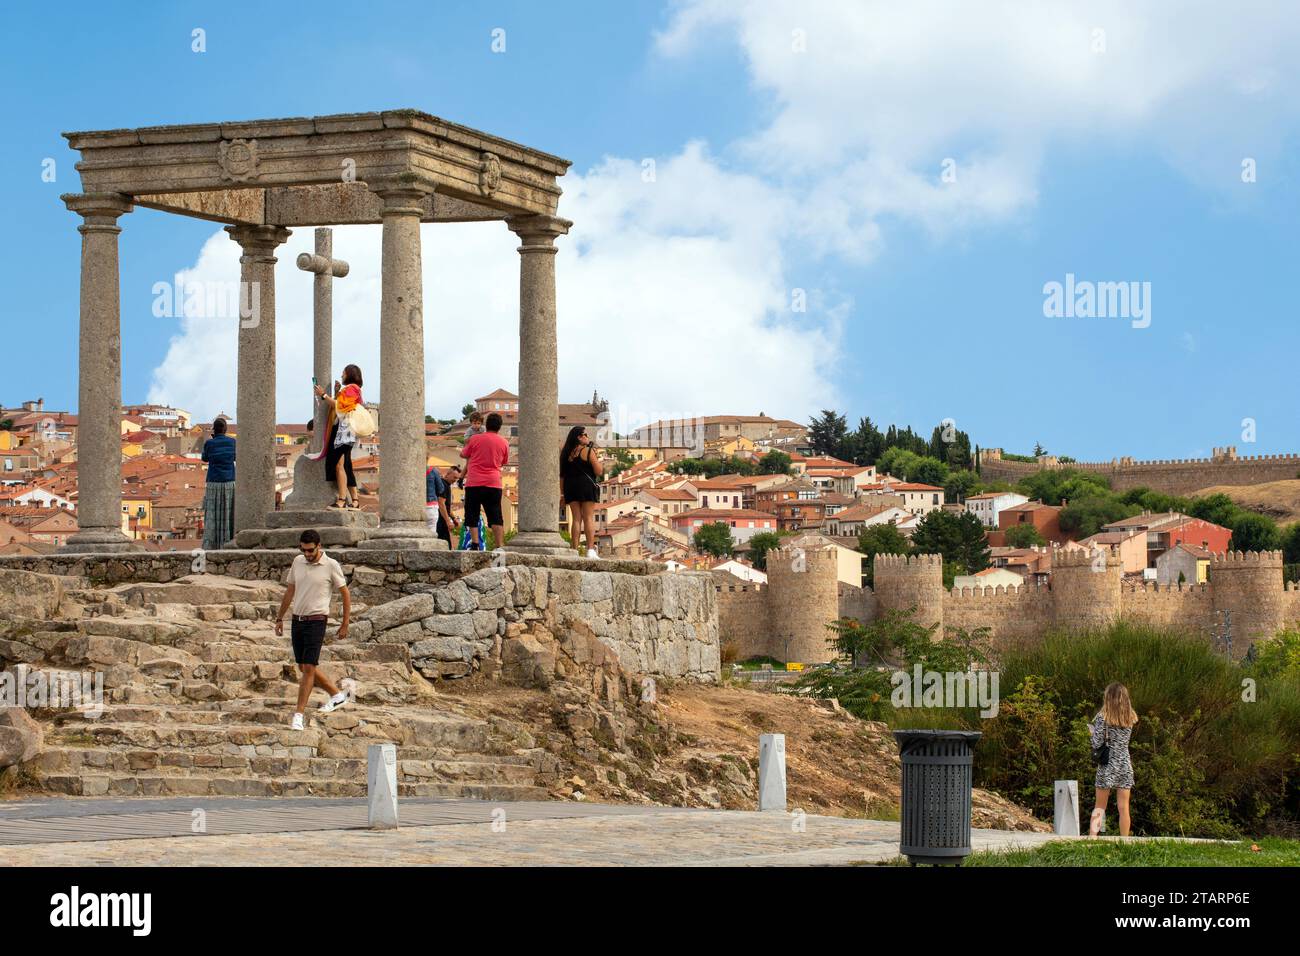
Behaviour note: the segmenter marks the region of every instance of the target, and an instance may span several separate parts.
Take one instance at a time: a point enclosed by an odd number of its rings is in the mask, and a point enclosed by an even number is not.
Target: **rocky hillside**
[[[1241,507],[1269,516],[1282,525],[1300,520],[1300,480],[1292,479],[1252,485],[1218,485],[1205,488],[1195,493],[1197,497],[1218,494],[1225,494]]]
[[[272,632],[281,586],[197,574],[168,584],[128,584],[97,590],[79,581],[0,570],[0,662],[11,674],[102,673],[105,710],[97,717],[59,708],[0,716],[0,789],[90,795],[363,795],[367,745],[391,740],[399,746],[399,786],[402,794],[507,800],[547,798],[734,808],[755,807],[758,733],[786,733],[790,805],[815,813],[891,818],[897,815],[899,766],[893,739],[883,725],[858,721],[832,704],[741,688],[662,681],[650,686],[620,668],[616,656],[581,622],[556,634],[542,620],[515,624],[466,675],[442,676],[412,666],[408,643],[384,641],[379,609],[359,615],[375,626],[356,630],[370,639],[329,643],[322,668],[336,681],[354,681],[356,701],[337,714],[309,714],[307,731],[287,727],[297,684],[287,639]],[[976,792],[975,825],[1012,829],[1045,829],[1022,810],[990,794]]]

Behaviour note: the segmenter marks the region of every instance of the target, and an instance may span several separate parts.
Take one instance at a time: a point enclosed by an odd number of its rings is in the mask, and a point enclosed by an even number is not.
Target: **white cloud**
[[[753,87],[771,101],[771,120],[741,144],[743,154],[766,174],[807,190],[816,209],[813,219],[832,228],[822,238],[848,256],[869,256],[880,236],[853,224],[892,214],[914,218],[937,232],[1005,218],[1035,203],[1040,165],[1051,146],[1080,150],[1135,139],[1202,184],[1236,188],[1242,156],[1273,156],[1280,150],[1300,108],[1291,93],[1300,72],[1294,53],[1300,34],[1300,20],[1287,3],[1258,0],[1227,4],[1214,0],[1142,3],[1108,0],[1082,4],[1060,0],[966,2],[962,0],[867,0],[680,0],[654,48],[667,59],[697,54],[708,44],[736,42],[747,61]],[[941,163],[950,156],[958,163],[956,182],[941,182]],[[807,49],[797,52],[795,30]]]
[[[827,357],[835,355],[846,304],[809,291],[809,312],[791,313],[782,243],[796,214],[788,199],[755,177],[725,170],[696,142],[659,164],[653,182],[644,182],[640,162],[610,158],[585,175],[566,176],[562,212],[576,223],[570,235],[560,239],[557,266],[561,400],[583,401],[596,389],[611,401],[617,427],[661,415],[811,411],[833,401]],[[455,415],[466,401],[500,386],[516,388],[518,354],[518,239],[501,223],[428,225],[422,228],[427,408],[432,414]],[[171,402],[206,418],[220,411],[235,413],[237,336],[235,319],[185,319],[155,375],[149,399]],[[335,228],[333,254],[350,262],[350,275],[335,280],[333,353],[336,370],[353,361],[364,369],[368,396],[382,400],[379,366],[380,226]],[[277,253],[277,419],[304,422],[310,414],[312,279],[293,265],[298,253],[312,248],[312,229],[299,229]],[[179,282],[229,283],[238,280],[238,246],[222,232],[209,240]]]

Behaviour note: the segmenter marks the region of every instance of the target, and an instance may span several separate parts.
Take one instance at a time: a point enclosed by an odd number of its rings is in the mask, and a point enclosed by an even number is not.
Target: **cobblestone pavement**
[[[405,824],[397,831],[365,830],[365,806],[357,801],[217,801],[187,800],[111,801],[64,800],[0,805],[0,866],[235,865],[320,865],[323,855],[345,858],[351,865],[692,865],[832,865],[889,860],[898,855],[898,823],[892,822],[768,813],[554,803],[500,804],[453,801],[403,802],[401,812]],[[1051,834],[977,830],[973,834],[974,849],[1036,846],[1054,838]],[[206,835],[188,834],[195,808],[205,810]]]

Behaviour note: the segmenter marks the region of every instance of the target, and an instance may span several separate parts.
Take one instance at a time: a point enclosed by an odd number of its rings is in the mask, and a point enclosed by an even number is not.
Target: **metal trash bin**
[[[900,851],[913,864],[958,865],[971,851],[971,815],[973,748],[982,735],[979,731],[923,730],[895,730],[902,764]]]

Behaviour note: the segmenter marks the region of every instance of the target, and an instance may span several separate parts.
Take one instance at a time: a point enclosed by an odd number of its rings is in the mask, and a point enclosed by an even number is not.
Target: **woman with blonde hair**
[[[1130,835],[1130,794],[1134,784],[1134,775],[1129,750],[1132,728],[1138,723],[1138,717],[1132,706],[1128,689],[1122,683],[1113,682],[1105,689],[1103,705],[1089,726],[1094,759],[1097,765],[1095,781],[1095,807],[1091,816],[1090,836],[1097,836],[1103,823],[1110,790],[1115,789],[1121,837]]]

